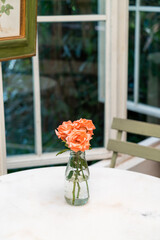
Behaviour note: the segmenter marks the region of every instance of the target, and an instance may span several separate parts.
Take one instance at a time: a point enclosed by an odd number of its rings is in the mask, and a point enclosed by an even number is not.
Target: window
[[[129,23],[129,73],[128,80],[128,110],[147,115],[146,121],[151,121],[159,124],[160,114],[160,77],[159,73],[160,55],[160,26],[159,22],[160,18],[160,1],[149,0],[137,0],[135,1],[130,1],[129,14],[130,14]]]
[[[127,45],[128,22],[127,13],[128,7],[127,0],[117,1],[119,0],[90,0],[70,1],[48,0],[38,0],[38,21],[37,55],[31,59],[15,60],[1,63],[0,84],[2,93],[2,81],[3,83],[3,93],[0,98],[0,113],[5,116],[5,125],[3,117],[1,120],[0,131],[2,132],[0,139],[3,149],[0,154],[0,160],[4,163],[3,168],[5,168],[5,164],[3,160],[7,159],[7,164],[8,168],[19,168],[37,166],[67,162],[66,154],[56,157],[56,152],[63,147],[54,134],[54,129],[64,120],[74,120],[81,117],[92,119],[96,127],[94,138],[92,145],[93,150],[87,152],[87,160],[93,160],[104,159],[109,155],[105,147],[110,133],[109,130],[113,116],[119,116],[124,117],[126,113]],[[117,20],[121,14],[121,23]]]

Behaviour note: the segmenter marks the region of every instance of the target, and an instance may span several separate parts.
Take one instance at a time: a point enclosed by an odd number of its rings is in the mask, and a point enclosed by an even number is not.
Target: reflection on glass
[[[141,0],[141,5],[144,6],[160,6],[160,0]]]
[[[105,12],[105,0],[38,0],[38,15],[67,15],[86,14],[104,14]]]
[[[141,36],[140,57],[140,102],[153,106],[158,107],[160,107],[160,70],[159,72],[160,66],[160,13],[141,13]]]
[[[135,12],[130,12],[129,15],[129,51],[128,68],[128,100],[133,100],[134,90],[134,58],[135,46],[134,42],[135,44]]]
[[[136,4],[136,0],[129,0],[129,5],[135,5]]]
[[[70,120],[73,121],[80,118],[92,119],[96,127],[94,138],[91,142],[92,147],[98,147],[103,146],[104,124],[104,102],[100,102],[98,98],[98,41],[101,36],[100,33],[104,33],[104,25],[93,22],[81,23],[78,22],[74,23],[39,23],[39,47],[40,65],[41,87],[41,102],[43,138],[43,151],[47,152],[52,151],[56,151],[63,148],[63,144],[57,140],[57,137],[54,132],[55,128],[64,121]]]
[[[15,155],[29,153],[34,153],[34,138],[33,101],[32,78],[31,59],[17,60],[13,60],[2,63],[3,73],[4,99],[5,115],[6,138],[7,150],[7,155]]]

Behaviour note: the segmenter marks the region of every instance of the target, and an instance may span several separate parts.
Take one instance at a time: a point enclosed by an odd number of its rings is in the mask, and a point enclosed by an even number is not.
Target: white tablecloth
[[[71,206],[66,203],[64,197],[64,176],[65,168],[61,167],[51,167],[25,171],[7,175],[0,177],[0,240],[81,240],[149,240],[160,240],[160,179],[145,175],[122,170],[103,168],[90,168],[90,179],[89,183],[90,195],[90,200],[86,205],[78,207]]]

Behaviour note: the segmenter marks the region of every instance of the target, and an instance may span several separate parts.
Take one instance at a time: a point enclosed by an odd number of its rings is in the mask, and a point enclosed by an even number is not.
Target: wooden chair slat
[[[150,136],[160,138],[160,126],[155,124],[141,122],[133,120],[123,119],[118,118],[114,118],[113,121],[112,125],[112,129],[120,130],[123,131],[136,134],[147,136]]]
[[[114,140],[110,139],[108,143],[107,149],[116,152],[127,154],[134,156],[140,157],[143,158],[150,160],[154,160],[155,161],[160,162],[160,150],[158,149],[153,148],[149,147],[142,146],[134,143],[127,142],[123,142],[118,140]]]

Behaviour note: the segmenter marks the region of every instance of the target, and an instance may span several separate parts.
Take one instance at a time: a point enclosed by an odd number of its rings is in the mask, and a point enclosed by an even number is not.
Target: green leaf
[[[81,158],[80,158],[82,166],[85,166],[83,167],[88,168],[88,166],[87,161]]]
[[[71,179],[73,175],[74,171],[70,171],[67,177],[67,179]]]
[[[5,7],[6,6],[2,5],[1,10],[2,14],[3,13],[5,12]]]
[[[65,142],[65,147],[69,148],[68,147],[68,146]]]
[[[63,149],[63,150],[57,153],[56,156],[58,156],[58,155],[63,153],[69,150],[70,149]]]
[[[2,0],[0,1],[4,4],[6,1],[7,0]]]
[[[70,166],[73,168],[77,168],[77,162],[73,160],[70,161]]]
[[[8,15],[10,15],[10,10],[8,9],[5,10],[6,15],[10,16]]]
[[[12,9],[14,9],[13,6],[12,6],[9,4],[7,4],[6,7],[7,10]]]

